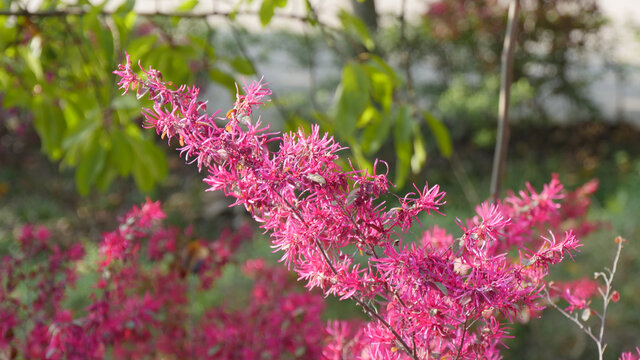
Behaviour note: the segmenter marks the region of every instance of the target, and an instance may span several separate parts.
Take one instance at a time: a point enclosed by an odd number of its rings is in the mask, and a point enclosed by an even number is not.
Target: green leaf
[[[95,185],[100,192],[105,192],[117,177],[118,174],[114,166],[112,166],[110,158],[111,154],[110,152],[107,158],[107,164],[101,173],[97,178],[95,182]]]
[[[42,150],[51,160],[58,160],[62,155],[62,145],[66,128],[64,116],[59,108],[44,102],[42,97],[36,97],[33,102],[34,126],[41,140],[42,146]]]
[[[133,150],[133,158],[132,171],[135,182],[139,189],[145,192],[152,190],[156,182],[165,177],[167,173],[167,169],[166,158],[162,151],[150,141],[143,139],[139,139],[129,138],[129,142]]]
[[[111,17],[116,25],[120,39],[120,44],[127,44],[137,17],[137,13],[133,11],[131,11],[124,13],[116,13]]]
[[[300,129],[303,129],[306,134],[311,132],[311,122],[306,119],[302,117],[296,115],[292,115],[285,120],[284,127],[284,132],[296,132]]]
[[[134,9],[136,0],[126,0],[116,9],[115,14],[121,15],[129,13]],[[106,0],[103,4],[103,7],[107,2]]]
[[[18,49],[20,54],[24,60],[27,66],[31,71],[37,80],[39,81],[43,80],[43,69],[42,64],[40,59],[41,45],[41,37],[37,36],[31,40],[29,47],[22,47]]]
[[[130,55],[131,59],[141,59],[150,52],[154,45],[157,41],[157,35],[147,35],[134,38],[129,43],[126,48],[127,53]]]
[[[352,136],[355,130],[358,119],[366,108],[369,102],[369,82],[366,74],[363,68],[358,64],[353,62],[348,64],[343,68],[342,81],[337,91],[338,97],[338,101],[335,110],[335,131],[341,138],[346,139]]]
[[[233,59],[230,63],[234,70],[241,74],[246,75],[251,75],[255,74],[255,72],[253,66],[249,60],[241,56],[240,56],[233,58]]]
[[[152,175],[153,175],[155,180],[158,181],[166,177],[168,173],[168,167],[166,159],[166,155],[163,150],[157,146],[151,141],[147,141],[149,140],[143,142],[144,149],[148,155],[148,165]]]
[[[259,16],[262,26],[266,26],[270,22],[273,17],[275,13],[275,8],[278,7],[282,8],[286,6],[287,2],[286,0],[264,0],[261,5],[259,12]]]
[[[396,186],[400,188],[404,186],[409,173],[412,153],[412,142],[404,142],[402,143],[396,143],[395,148],[397,161],[395,170],[396,172],[394,181]]]
[[[218,69],[212,69],[209,71],[209,75],[212,80],[218,83],[227,88],[232,95],[235,95],[236,91],[235,83],[236,83],[234,78],[229,74]]]
[[[310,2],[305,1],[304,3],[305,7],[306,20],[310,26],[316,26],[318,25],[318,21],[314,13],[314,9],[311,6]]]
[[[117,169],[119,174],[122,176],[128,175],[131,171],[133,162],[131,155],[133,150],[125,134],[119,130],[114,130],[111,134],[111,147],[110,158],[112,158],[112,164]]]
[[[400,187],[404,186],[410,168],[412,153],[411,131],[413,128],[413,120],[410,107],[407,105],[399,107],[396,117],[396,121],[394,125],[394,142],[397,159],[396,169],[395,184]]]
[[[66,123],[66,127],[62,147],[65,151],[65,156],[63,160],[67,165],[74,166],[80,161],[81,153],[85,151],[86,144],[94,139],[97,132],[99,132],[103,124],[101,115],[95,111],[96,103],[89,93],[72,94],[65,99],[64,108],[64,116]]]
[[[369,63],[372,66],[376,66],[381,71],[385,73],[391,80],[393,85],[396,86],[400,83],[399,77],[394,69],[389,65],[383,59],[378,56],[373,54],[369,54],[370,59]]]
[[[392,123],[392,117],[386,114],[380,114],[378,120],[374,120],[369,126],[367,126],[363,132],[362,139],[362,144],[363,150],[366,154],[370,155],[378,151],[388,139],[390,130]]]
[[[105,150],[101,145],[99,139],[101,135],[101,131],[96,131],[92,140],[87,143],[83,152],[80,157],[80,160],[75,175],[75,180],[77,188],[80,194],[84,195],[88,194],[92,184],[95,182],[99,174],[103,171],[106,161],[107,154]]]
[[[375,100],[378,101],[385,111],[389,112],[393,103],[393,98],[394,86],[392,80],[384,73],[370,67],[369,68],[370,72],[369,78],[371,79],[372,89],[372,95]]]
[[[61,145],[64,152],[64,157],[62,161],[64,165],[75,166],[78,164],[87,145],[89,143],[94,140],[94,134],[101,129],[101,123],[94,121],[86,121],[75,129],[66,129],[64,137]]]
[[[445,285],[440,282],[434,282],[433,284],[446,296],[448,296],[448,291]]]
[[[369,160],[365,157],[362,151],[360,144],[356,142],[350,143],[350,149],[352,153],[358,168],[360,169],[367,170],[371,173],[373,166]]]
[[[67,101],[63,108],[63,112],[67,127],[71,129],[77,128],[83,121],[78,109],[74,105],[71,101]]]
[[[362,128],[370,124],[374,124],[379,122],[380,114],[378,110],[374,106],[370,104],[362,113],[356,125],[358,128]]]
[[[418,173],[426,161],[427,157],[427,153],[425,147],[424,140],[418,126],[416,126],[414,132],[413,149],[413,153],[411,159],[411,169],[414,174]]]
[[[176,10],[180,12],[188,12],[192,10],[198,5],[199,1],[200,0],[185,0],[183,3],[178,6]]]
[[[452,143],[450,135],[448,130],[443,123],[428,112],[423,110],[423,115],[426,121],[432,132],[435,137],[437,145],[442,155],[446,158],[450,157],[452,153]]]
[[[101,50],[102,50],[105,61],[106,70],[110,70],[114,68],[115,54],[114,52],[115,50],[114,38],[113,37],[112,32],[106,29],[100,28],[97,34],[99,41]]]
[[[140,105],[138,101],[135,96],[129,95],[124,96],[113,97],[111,104],[111,108],[115,110],[124,110],[139,109]]]
[[[373,51],[375,48],[375,43],[365,23],[358,17],[349,13],[343,10],[338,15],[342,24],[343,28],[346,30],[350,30],[355,33],[358,37],[360,41],[365,47],[369,51]]]
[[[411,135],[414,128],[414,122],[412,117],[411,108],[409,105],[399,105],[397,111],[393,130],[394,136],[394,141],[397,143],[401,143],[410,142]]]

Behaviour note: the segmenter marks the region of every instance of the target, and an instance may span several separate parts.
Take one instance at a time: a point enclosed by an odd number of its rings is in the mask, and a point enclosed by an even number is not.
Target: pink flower
[[[583,278],[578,280],[565,282],[556,282],[550,285],[550,294],[553,296],[559,296],[570,304],[565,310],[571,312],[572,312],[576,309],[582,309],[588,306],[591,298],[598,293],[598,289],[601,287],[599,283],[589,278]]]

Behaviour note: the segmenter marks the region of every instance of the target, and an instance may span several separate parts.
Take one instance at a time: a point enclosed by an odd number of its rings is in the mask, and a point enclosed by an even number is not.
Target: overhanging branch
[[[249,11],[237,13],[213,10],[209,11],[192,12],[151,11],[135,11],[135,12],[138,16],[145,17],[172,17],[204,19],[208,17],[225,17],[230,18],[236,15],[260,15],[255,11]],[[0,10],[0,16],[10,16],[36,18],[74,16],[86,16],[89,12],[93,12],[91,8],[73,7],[68,7],[63,9],[45,10],[31,12],[23,9],[19,10]],[[294,14],[281,13],[277,13],[273,16],[304,22],[309,22],[308,17]],[[110,16],[118,14],[118,10],[103,10],[96,13],[105,16]]]

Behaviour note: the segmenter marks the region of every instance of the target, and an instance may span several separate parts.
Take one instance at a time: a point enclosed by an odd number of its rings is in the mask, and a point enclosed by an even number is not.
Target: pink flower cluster
[[[83,311],[64,307],[66,290],[80,277],[78,261],[86,261],[82,247],[76,243],[64,246],[44,227],[25,226],[19,238],[20,248],[17,253],[2,258],[0,271],[0,358],[58,359],[151,358],[242,359],[270,358],[275,359],[303,359],[320,357],[326,335],[325,325],[321,318],[325,302],[319,294],[295,292],[295,281],[284,268],[269,266],[261,260],[251,260],[237,265],[233,254],[253,234],[247,226],[236,232],[224,231],[215,242],[195,238],[191,231],[163,225],[161,221],[165,216],[158,202],[148,201],[122,217],[116,230],[104,234],[100,248],[102,260],[93,271],[98,273],[90,303]],[[207,291],[230,263],[240,266],[248,277],[253,279],[252,291],[247,300],[223,299],[220,306],[210,306],[203,316],[191,314],[195,298]]]
[[[621,360],[640,360],[640,348],[636,347],[636,351],[635,353],[631,352],[628,352],[622,353],[620,358],[618,359]]]
[[[238,92],[234,108],[221,117],[205,114],[206,103],[197,100],[199,89],[195,87],[171,88],[155,69],[143,70],[141,77],[134,71],[127,55],[127,62],[114,72],[121,78],[119,84],[124,91],[136,90],[139,95],[146,94],[154,101],[153,108],[144,110],[145,124],[165,137],[178,139],[181,155],[207,173],[204,180],[212,190],[221,190],[245,208],[271,236],[273,250],[282,253],[281,261],[294,270],[309,288],[320,288],[324,294],[352,300],[372,319],[364,324],[331,322],[327,330],[330,337],[322,356],[328,359],[454,359],[500,358],[499,349],[503,339],[508,337],[506,326],[522,314],[542,309],[539,301],[549,266],[557,263],[580,245],[573,231],[558,229],[563,222],[560,201],[566,193],[556,175],[539,193],[528,184],[526,191],[509,195],[503,202],[479,204],[474,218],[459,222],[461,235],[457,238],[436,227],[428,231],[419,244],[406,241],[402,238],[424,214],[439,213],[445,198],[438,185],[415,187],[415,191],[397,199],[397,206],[388,208],[382,199],[390,196],[387,174],[353,169],[345,173],[336,162],[341,145],[314,125],[308,135],[302,131],[275,136],[253,114],[254,108],[262,104],[270,93],[261,82],[253,82]],[[520,256],[507,256],[513,250]]]

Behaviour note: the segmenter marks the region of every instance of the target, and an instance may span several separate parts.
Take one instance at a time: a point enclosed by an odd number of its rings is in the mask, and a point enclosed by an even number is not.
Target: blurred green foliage
[[[166,175],[166,160],[161,150],[139,128],[140,117],[132,97],[119,98],[111,73],[127,50],[133,59],[154,65],[176,84],[214,81],[233,94],[237,76],[254,76],[259,62],[241,42],[248,36],[237,17],[256,8],[260,24],[268,29],[288,2],[284,0],[245,0],[234,2],[233,11],[208,14],[228,18],[233,38],[208,21],[207,12],[198,12],[199,0],[186,0],[169,12],[146,12],[135,9],[136,0],[128,0],[114,10],[106,10],[106,2],[96,5],[85,0],[71,6],[59,0],[48,0],[28,12],[16,1],[7,1],[1,9],[19,16],[1,16],[0,39],[5,50],[0,71],[0,91],[4,108],[19,108],[23,122],[32,118],[46,154],[64,168],[74,168],[77,189],[86,195],[93,186],[105,191],[116,177],[132,176],[139,188],[148,191]],[[339,27],[322,24],[312,2],[304,2],[306,15],[293,19],[305,24],[305,33],[293,36],[297,45],[286,49],[312,74],[319,65],[312,57],[328,53],[337,69],[334,79],[323,73],[324,82],[309,84],[309,98],[298,98],[306,107],[290,103],[286,90],[273,100],[288,129],[306,125],[313,117],[349,147],[359,167],[371,169],[372,159],[394,153],[393,180],[400,187],[423,171],[429,151],[436,149],[447,158],[453,150],[449,128],[453,128],[455,138],[472,131],[476,144],[491,146],[496,111],[501,42],[506,19],[504,4],[494,1],[443,0],[433,3],[419,23],[407,23],[404,12],[384,27],[364,16],[380,17],[371,1],[360,2],[358,9],[370,7],[375,11],[338,12]],[[599,46],[598,33],[605,21],[594,0],[564,0],[524,5],[521,20],[520,48],[516,52],[513,117],[546,117],[542,98],[551,94],[585,103],[580,108],[596,112],[583,93],[589,79],[568,74],[586,50]],[[335,94],[318,101],[316,93]],[[285,44],[264,51],[282,51]],[[422,72],[438,72],[424,79]],[[231,46],[223,45],[231,37]]]
[[[31,15],[23,9],[17,1],[6,2],[1,10],[22,14],[18,16],[0,16],[0,43],[4,50],[0,70],[0,90],[3,108],[21,110],[15,114],[21,122],[32,121],[41,141],[43,152],[53,161],[59,161],[62,168],[74,168],[76,187],[81,194],[88,194],[92,187],[107,190],[115,178],[132,176],[140,190],[149,191],[167,175],[167,161],[164,151],[154,143],[154,137],[140,128],[140,106],[133,96],[121,97],[116,85],[113,73],[127,51],[133,59],[152,64],[161,70],[176,83],[193,83],[203,75],[235,92],[235,74],[250,75],[254,72],[243,57],[217,55],[210,41],[214,31],[203,18],[187,18],[147,15],[141,16],[134,10],[135,0],[128,0],[113,11],[104,10],[107,2],[99,4],[83,1],[71,6],[62,1],[43,1],[37,10],[29,10],[40,15]],[[176,8],[178,12],[192,11],[198,1],[188,0]]]

